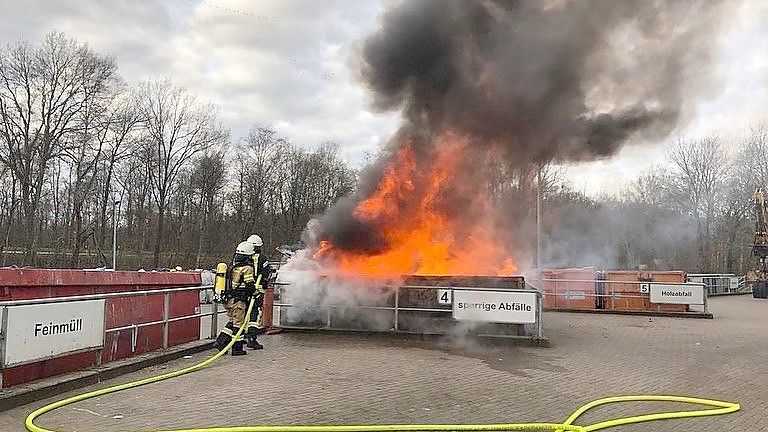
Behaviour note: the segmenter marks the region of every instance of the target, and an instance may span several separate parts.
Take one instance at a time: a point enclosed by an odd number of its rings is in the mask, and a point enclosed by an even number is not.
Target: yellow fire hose
[[[588,432],[624,425],[659,420],[711,416],[732,413],[740,410],[740,405],[736,403],[688,397],[642,395],[644,396],[624,396],[599,399],[582,406],[561,423],[479,424],[406,424],[384,425],[342,425],[290,426],[286,425],[221,427],[168,430],[155,432],[367,432],[412,431],[521,431],[538,430]],[[246,318],[236,334],[227,346],[213,356],[195,365],[172,372],[94,391],[67,398],[42,407],[29,414],[25,421],[26,429],[31,432],[59,432],[38,426],[34,422],[39,416],[68,405],[100,396],[165,380],[196,371],[209,365],[227,353],[236,340],[242,335],[254,304],[252,298],[246,313]],[[576,425],[572,423],[589,410],[598,406],[615,403],[638,401],[681,402],[716,407],[713,409],[667,412],[613,419],[589,425]]]

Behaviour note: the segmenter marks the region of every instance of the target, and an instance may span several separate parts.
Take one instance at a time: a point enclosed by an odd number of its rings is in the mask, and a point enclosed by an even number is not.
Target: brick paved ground
[[[741,413],[708,419],[679,420],[624,427],[620,431],[768,431],[768,329],[765,324],[768,302],[744,296],[712,299],[711,308],[717,319],[706,320],[554,313],[546,314],[545,330],[553,343],[552,349],[475,346],[462,347],[414,340],[321,335],[285,334],[263,338],[268,349],[239,358],[228,357],[205,370],[176,379],[68,406],[43,418],[40,424],[67,431],[122,431],[269,423],[410,423],[414,422],[463,423],[542,421],[560,421],[581,404],[600,397],[625,394],[678,394],[738,401],[744,406]],[[22,432],[24,415],[48,400],[0,413],[0,431]],[[613,416],[638,414],[674,406],[639,404],[602,409],[585,420],[598,420]],[[157,373],[158,367],[107,382],[103,386]],[[165,372],[203,359],[201,354],[191,360],[178,360],[166,366]]]

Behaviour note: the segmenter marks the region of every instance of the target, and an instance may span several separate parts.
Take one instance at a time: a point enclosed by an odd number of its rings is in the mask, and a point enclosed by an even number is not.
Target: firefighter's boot
[[[224,349],[228,344],[231,340],[231,336],[225,332],[221,332],[216,339],[214,346],[217,351],[220,351]]]
[[[262,345],[254,338],[250,338],[247,344],[247,347],[252,349],[255,350],[259,350],[263,349],[263,345]]]
[[[237,356],[246,355],[247,353],[243,348],[243,341],[239,341],[234,343],[232,347],[231,354],[233,356]]]
[[[258,329],[253,327],[249,329],[247,347],[252,349],[254,350],[258,350],[263,349],[263,345],[260,344],[257,340]]]

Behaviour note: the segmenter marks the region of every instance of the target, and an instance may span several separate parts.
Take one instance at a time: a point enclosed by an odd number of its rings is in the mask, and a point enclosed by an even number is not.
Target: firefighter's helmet
[[[255,247],[261,247],[263,246],[263,242],[260,236],[254,234],[250,236],[249,236],[247,240],[247,242],[251,243]]]
[[[254,254],[254,248],[253,244],[247,241],[239,243],[236,250],[236,254],[246,255],[250,256]]]

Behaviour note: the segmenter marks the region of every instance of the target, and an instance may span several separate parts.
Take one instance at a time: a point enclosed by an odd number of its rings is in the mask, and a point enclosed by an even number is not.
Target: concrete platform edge
[[[668,312],[646,311],[629,311],[613,310],[561,309],[549,309],[545,308],[545,312],[583,313],[588,314],[603,314],[624,315],[637,316],[660,317],[685,318],[708,319],[714,319],[713,313],[693,312]]]
[[[0,390],[0,412],[39,400],[54,396],[91,385],[145,368],[177,359],[187,355],[207,350],[213,347],[213,340],[202,340],[184,344],[164,350],[157,351],[109,363],[102,366],[60,375],[5,389]]]
[[[708,297],[717,297],[732,296],[747,295],[751,295],[753,291],[748,291],[744,292],[724,293],[712,293],[708,294]]]
[[[424,333],[401,331],[396,332],[392,331],[361,330],[351,329],[335,329],[304,327],[280,327],[284,333],[320,333],[350,335],[363,335],[368,337],[375,336],[385,338],[400,338],[406,340],[410,339],[417,340],[424,340],[447,339],[462,337],[474,337],[479,340],[490,341],[496,341],[506,344],[516,346],[529,346],[549,348],[551,346],[549,338],[543,337],[510,336],[481,334],[457,334],[431,333]]]

